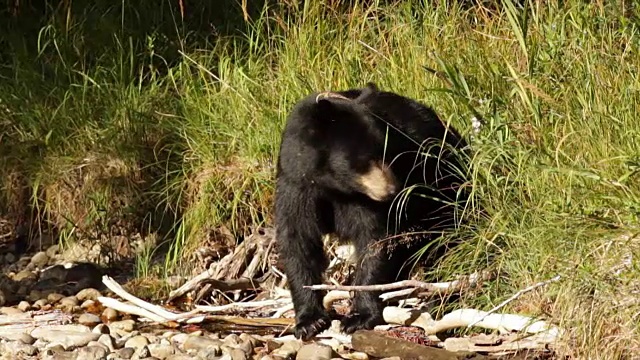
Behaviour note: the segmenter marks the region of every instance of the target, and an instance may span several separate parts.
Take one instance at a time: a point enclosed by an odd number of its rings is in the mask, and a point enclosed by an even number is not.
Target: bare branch
[[[495,312],[500,309],[506,305],[510,302],[516,299],[522,295],[539,287],[541,287],[560,280],[561,276],[559,275],[545,281],[540,282],[518,291],[518,292],[495,307],[487,312],[487,316]],[[476,321],[471,323],[466,327],[470,327],[485,319],[482,317]]]

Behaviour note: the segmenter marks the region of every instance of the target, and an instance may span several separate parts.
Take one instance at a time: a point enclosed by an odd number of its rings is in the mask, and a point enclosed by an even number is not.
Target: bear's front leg
[[[393,272],[394,267],[378,244],[374,244],[359,246],[356,243],[356,249],[359,261],[356,267],[354,285],[369,285],[387,283],[391,281],[394,277]],[[376,325],[380,325],[385,323],[382,315],[383,305],[381,300],[379,299],[380,291],[356,291],[352,303],[352,308],[349,314],[342,319],[342,328],[344,332],[349,334],[361,329],[373,329]]]
[[[284,268],[292,298],[296,319],[296,325],[294,333],[297,338],[307,340],[330,327],[330,318],[328,313],[322,305],[323,292],[310,290],[303,287],[321,283],[323,273],[329,264],[323,248],[322,235],[316,214],[316,207],[309,195],[296,196],[294,191],[290,190],[287,194],[277,194],[276,213],[277,228],[276,235],[280,260]]]

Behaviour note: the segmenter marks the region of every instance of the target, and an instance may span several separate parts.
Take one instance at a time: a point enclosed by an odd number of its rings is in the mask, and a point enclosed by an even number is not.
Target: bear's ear
[[[365,101],[368,97],[375,95],[379,90],[376,84],[372,82],[369,82],[362,90],[360,94],[355,100],[357,102],[361,102]]]

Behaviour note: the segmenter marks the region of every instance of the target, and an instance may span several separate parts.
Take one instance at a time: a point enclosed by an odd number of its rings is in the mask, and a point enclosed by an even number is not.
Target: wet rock
[[[46,296],[46,292],[38,290],[31,290],[28,297],[27,298],[28,301],[30,301],[34,302],[39,300]]]
[[[102,296],[100,292],[97,290],[93,288],[86,288],[81,290],[76,294],[76,298],[81,302],[85,301],[86,300],[91,300],[96,301],[98,297]]]
[[[334,353],[332,348],[326,345],[313,343],[301,346],[297,352],[296,356],[296,360],[328,360],[332,359]]]
[[[89,313],[84,313],[78,317],[78,323],[83,324],[81,325],[93,326],[97,324],[101,323],[101,319],[96,315]]]
[[[108,351],[102,347],[98,346],[88,346],[77,350],[77,355],[76,360],[106,360],[107,355]]]

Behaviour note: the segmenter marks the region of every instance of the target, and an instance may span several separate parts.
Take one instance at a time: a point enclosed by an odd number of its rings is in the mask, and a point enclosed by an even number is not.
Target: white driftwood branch
[[[203,306],[197,305],[196,309],[200,310],[203,312],[221,312],[235,309],[250,308],[256,308],[272,306],[280,306],[292,303],[291,302],[291,299],[283,298],[285,299],[272,299],[259,301],[241,302],[235,302],[223,305],[215,306]]]
[[[330,285],[322,284],[306,286],[304,287],[313,290],[332,290],[355,291],[381,291],[394,290],[406,288],[413,288],[435,293],[456,291],[466,287],[475,285],[480,281],[490,279],[494,276],[491,272],[477,272],[467,276],[463,276],[456,280],[448,282],[432,283],[428,283],[416,280],[405,280],[387,284],[365,285]]]
[[[160,306],[152,304],[136,297],[128,292],[114,280],[108,276],[104,275],[102,279],[103,284],[117,295],[137,306],[148,311],[149,312],[159,316],[160,318],[171,321],[175,321],[186,315],[177,313],[171,312]]]
[[[463,309],[455,310],[445,315],[439,320],[433,320],[428,312],[416,310],[394,307],[386,307],[383,311],[383,315],[384,319],[387,323],[419,327],[423,329],[427,335],[435,334],[447,330],[467,326],[473,322],[478,327],[505,332],[518,331],[535,334],[540,333],[544,333],[554,338],[561,336],[561,330],[557,327],[540,320],[537,321],[532,318],[526,316],[511,314],[488,314],[487,312],[473,309]]]
[[[541,287],[560,280],[562,276],[558,275],[554,277],[545,281],[539,282],[519,291],[515,294],[487,312],[486,316],[487,316],[495,312],[522,295],[539,287]],[[470,323],[467,327],[472,327],[478,322],[479,322],[485,319],[483,317],[478,319],[474,322]]]

